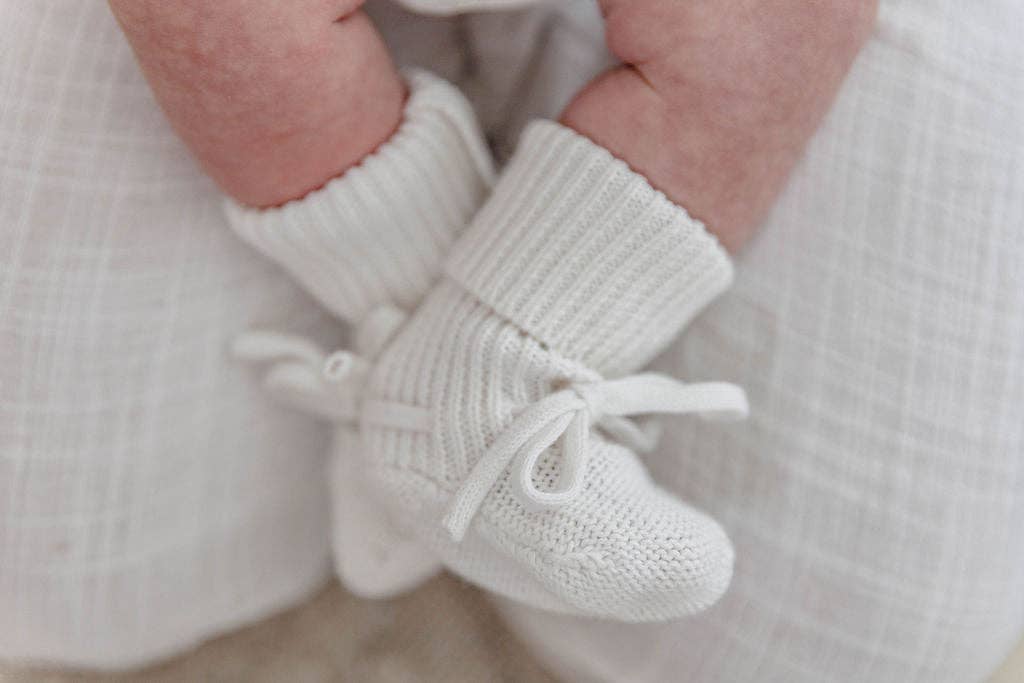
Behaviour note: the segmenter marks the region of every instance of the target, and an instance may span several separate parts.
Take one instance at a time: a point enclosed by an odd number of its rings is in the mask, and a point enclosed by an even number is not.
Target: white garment
[[[742,434],[714,435],[699,426],[676,422],[651,466],[662,480],[721,520],[738,546],[737,576],[722,604],[701,618],[654,628],[578,622],[511,608],[506,612],[552,668],[571,678],[719,681],[974,681],[989,673],[1020,632],[1024,603],[1021,452],[1024,396],[1024,176],[1024,45],[1019,39],[1024,7],[1013,0],[891,0],[837,104],[759,237],[739,261],[737,286],[662,359],[661,368],[686,377],[725,377],[752,389],[753,420]],[[326,575],[328,539],[322,465],[325,431],[265,399],[253,374],[241,370],[223,351],[233,334],[255,324],[282,326],[335,342],[338,330],[311,301],[227,233],[215,195],[164,122],[101,0],[0,0],[0,401],[0,655],[119,667],[158,656],[296,600]],[[530,115],[554,115],[576,87],[607,61],[591,3],[567,2],[526,12],[414,21],[391,7],[369,3],[405,60],[434,66],[491,104],[478,107],[501,150]],[[470,70],[456,37],[467,34],[473,51],[528,67]],[[681,458],[697,443],[713,458]],[[517,108],[492,105],[511,92]]]
[[[403,5],[411,10],[434,15],[449,15],[464,12],[506,9],[510,9],[531,4],[536,0],[399,0]]]

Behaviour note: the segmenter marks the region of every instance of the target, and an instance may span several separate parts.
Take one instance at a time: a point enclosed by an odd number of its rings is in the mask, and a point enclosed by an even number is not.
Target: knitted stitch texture
[[[456,87],[426,72],[411,69],[405,74],[411,91],[400,127],[383,145],[357,165],[305,197],[276,208],[257,210],[228,201],[225,206],[232,228],[246,242],[283,267],[333,313],[357,325],[372,308],[388,302],[410,311],[429,289],[456,238],[483,201],[493,181],[492,161],[471,107]]]
[[[725,391],[727,410],[745,411],[745,400],[721,386],[681,388],[665,377],[641,376],[606,382],[644,366],[703,307],[731,283],[731,265],[723,250],[702,226],[607,151],[557,123],[536,122],[528,128],[507,171],[446,264],[446,275],[380,358],[372,374],[362,419],[370,476],[396,515],[424,538],[450,568],[472,582],[533,606],[576,614],[636,621],[664,620],[700,611],[713,603],[729,585],[733,560],[732,545],[717,523],[654,485],[635,453],[619,442],[643,440],[635,427],[609,417],[675,404],[674,412],[715,411],[718,391]],[[503,458],[514,450],[517,458],[510,467]]]
[[[410,92],[401,125],[389,140],[355,167],[305,197],[278,208],[256,210],[228,201],[225,208],[232,228],[245,241],[284,268],[333,313],[354,325],[356,349],[364,358],[337,356],[351,365],[362,366],[372,359],[405,317],[400,309],[411,310],[439,276],[443,257],[483,201],[493,182],[492,162],[471,107],[455,87],[423,71],[407,72]],[[278,362],[267,374],[267,384],[303,408],[337,422],[330,466],[333,544],[337,573],[350,590],[363,596],[384,597],[411,587],[440,568],[434,555],[399,530],[366,491],[358,454],[360,444],[351,407],[358,403],[362,389],[359,371],[332,386],[321,377],[327,355],[309,342],[274,333],[252,333],[241,337],[235,351],[249,360]]]

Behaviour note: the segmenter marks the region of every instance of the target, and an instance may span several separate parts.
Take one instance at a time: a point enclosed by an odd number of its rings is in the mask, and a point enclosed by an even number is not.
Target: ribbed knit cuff
[[[730,285],[733,267],[723,248],[700,224],[606,150],[568,128],[552,122],[537,121],[525,131],[514,156],[494,192],[453,251],[446,265],[446,273],[502,316],[557,351],[609,376],[634,371],[651,360],[697,312]]]
[[[400,128],[378,150],[322,188],[277,208],[257,210],[227,200],[226,210],[231,227],[246,242],[286,269],[332,312],[351,322],[357,322],[374,306],[386,302],[412,309],[440,273],[441,263],[456,238],[486,197],[494,178],[491,159],[469,103],[454,86],[423,71],[409,71],[406,75],[411,89]]]

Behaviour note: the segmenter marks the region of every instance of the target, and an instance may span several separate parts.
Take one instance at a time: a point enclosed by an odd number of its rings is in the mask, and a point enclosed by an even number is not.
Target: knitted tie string
[[[359,417],[363,390],[371,365],[370,359],[375,358],[406,320],[407,314],[393,306],[383,305],[371,310],[355,328],[355,345],[366,357],[342,349],[328,354],[312,342],[302,337],[273,331],[254,329],[242,333],[235,338],[232,349],[235,356],[248,362],[271,364],[264,376],[264,385],[274,394],[300,410],[335,422],[356,422]]]
[[[594,425],[618,442],[640,452],[652,450],[658,437],[652,429],[639,426],[628,416],[694,413],[707,418],[741,419],[748,414],[746,395],[740,387],[725,382],[684,383],[662,374],[645,373],[612,380],[579,382],[546,397],[522,410],[484,453],[456,493],[442,522],[454,540],[461,541],[490,491],[511,465],[511,490],[527,509],[534,511],[556,508],[572,502],[581,492],[590,456],[588,438]],[[363,401],[363,390],[371,362],[345,350],[328,355],[306,339],[275,332],[255,330],[240,335],[234,346],[235,355],[252,362],[273,362],[265,377],[266,386],[298,408],[333,421],[355,422],[359,420],[405,430],[429,432],[432,426],[432,413],[419,407],[379,400]],[[390,308],[383,313],[371,314],[357,332],[357,345],[371,349],[373,358],[403,323],[405,314]],[[562,455],[559,479],[555,490],[541,490],[533,483],[533,473],[542,454],[561,440]]]
[[[550,395],[526,408],[498,437],[476,464],[457,492],[442,523],[455,541],[462,539],[490,491],[511,464],[511,490],[527,509],[536,511],[560,507],[573,501],[582,491],[585,473],[590,459],[589,434],[592,425],[600,426],[614,438],[635,449],[648,449],[651,445],[649,435],[624,417],[654,413],[695,414],[711,418],[741,419],[748,414],[746,395],[737,385],[719,382],[685,384],[662,374],[646,373],[618,379],[576,384]],[[560,440],[562,444],[561,470],[557,488],[549,491],[539,490],[533,482],[533,472],[541,454]]]

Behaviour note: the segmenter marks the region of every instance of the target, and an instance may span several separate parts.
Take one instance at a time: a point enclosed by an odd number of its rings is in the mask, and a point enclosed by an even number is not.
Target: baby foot
[[[743,416],[748,408],[742,390],[725,383],[685,384],[658,374],[627,375],[646,364],[697,312],[730,283],[731,266],[721,247],[700,225],[605,150],[560,125],[540,121],[529,128],[508,170],[447,263],[447,274],[373,366],[361,414],[368,475],[402,525],[417,531],[451,569],[479,585],[538,607],[628,621],[657,621],[694,613],[714,603],[730,583],[733,558],[731,543],[716,522],[653,484],[635,451],[652,445],[651,433],[626,417],[659,412]]]
[[[264,382],[273,393],[300,409],[337,425],[327,477],[331,491],[333,548],[338,576],[351,591],[367,597],[385,597],[408,589],[440,569],[435,555],[398,527],[372,497],[365,482],[357,418],[367,372],[371,362],[439,276],[442,260],[484,199],[494,179],[490,156],[470,105],[453,86],[423,71],[407,72],[410,93],[400,128],[384,145],[353,168],[306,197],[276,209],[257,211],[229,202],[226,209],[232,226],[241,238],[287,270],[333,313],[353,326],[355,351],[329,354],[308,341],[286,335],[256,331],[241,336],[235,349],[240,358],[269,365]]]

